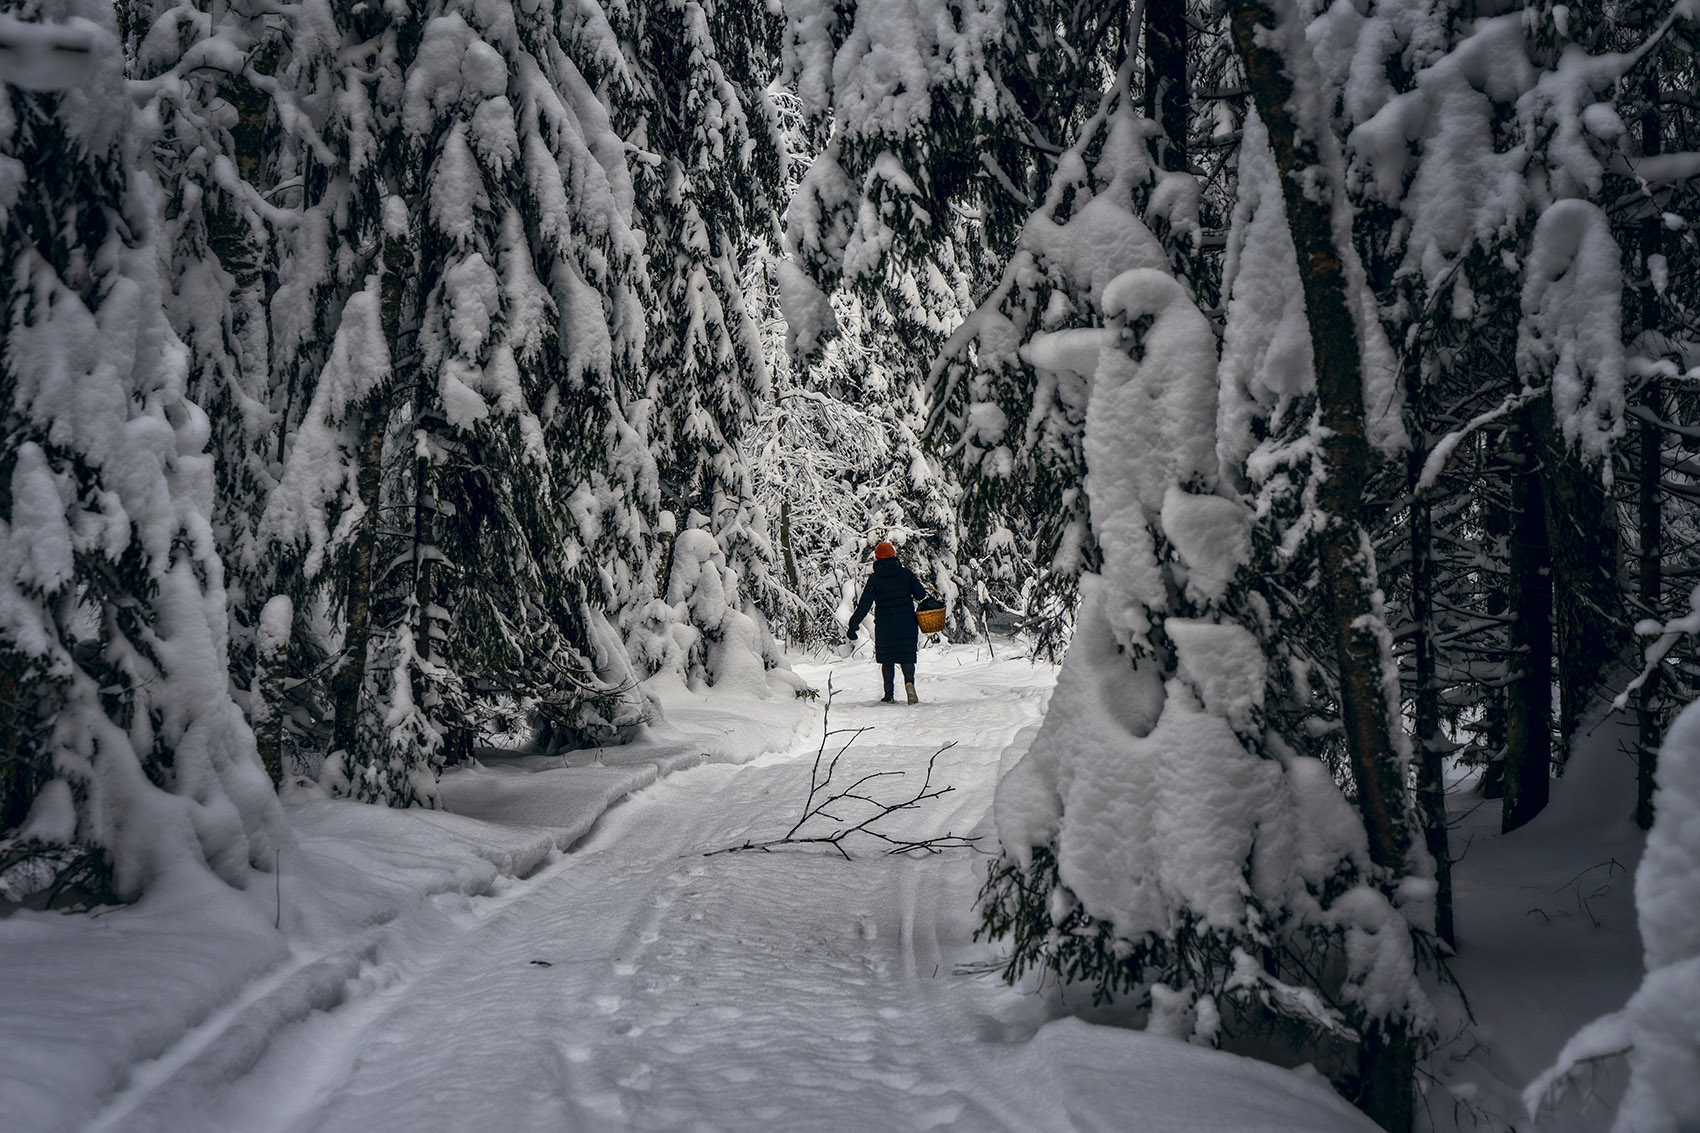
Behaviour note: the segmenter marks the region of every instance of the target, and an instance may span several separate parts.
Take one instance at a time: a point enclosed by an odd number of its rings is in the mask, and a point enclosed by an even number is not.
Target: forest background
[[[1247,1028],[1278,1028],[1389,1128],[1410,1124],[1412,1073],[1433,1032],[1420,975],[1452,947],[1445,783],[1472,766],[1511,830],[1540,812],[1574,735],[1622,691],[1638,722],[1639,825],[1661,822],[1676,856],[1700,795],[1661,782],[1660,745],[1700,679],[1700,542],[1695,520],[1697,199],[1695,3],[1519,4],[959,0],[228,2],[9,0],[0,11],[0,298],[7,314],[0,359],[0,865],[9,902],[129,901],[183,869],[243,884],[285,836],[277,794],[328,793],[391,806],[433,805],[437,771],[488,746],[618,743],[653,716],[655,677],[804,694],[781,648],[835,642],[873,541],[887,538],[951,603],[954,636],[1012,632],[1064,663],[1055,714],[998,795],[1001,855],[981,900],[987,930],[1012,940],[1011,976],[1041,968],[1150,1005],[1152,1027],[1210,1043]],[[1700,926],[1642,897],[1649,968],[1696,963]],[[1625,1105],[1678,1105],[1649,1085]]]

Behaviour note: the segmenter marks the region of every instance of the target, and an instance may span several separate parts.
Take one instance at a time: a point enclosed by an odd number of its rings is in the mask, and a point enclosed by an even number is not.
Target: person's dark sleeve
[[[871,575],[865,586],[849,622],[848,635],[852,637],[856,636],[860,624],[868,613],[874,601],[874,592],[873,579]]]
[[[911,571],[910,576],[911,581],[910,586],[910,593],[913,600],[918,601],[927,597],[927,591],[924,585],[915,574]]]

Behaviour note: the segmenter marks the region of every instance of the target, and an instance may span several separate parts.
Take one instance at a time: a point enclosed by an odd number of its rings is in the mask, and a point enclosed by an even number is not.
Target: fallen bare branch
[[[749,850],[768,852],[786,846],[828,846],[848,861],[852,857],[843,843],[856,834],[885,844],[885,854],[938,853],[947,849],[970,847],[979,839],[950,833],[927,838],[907,838],[874,828],[878,822],[954,791],[952,786],[933,786],[937,758],[955,745],[955,740],[940,747],[929,759],[921,787],[911,795],[888,802],[863,788],[880,779],[905,777],[907,772],[891,770],[865,773],[840,789],[832,783],[844,754],[869,727],[833,730],[827,727],[834,690],[829,679],[823,714],[823,735],[812,765],[810,790],[804,802],[801,816],[783,836],[760,841],[748,840],[740,844],[706,852],[705,856]],[[868,807],[872,812],[857,822],[841,816],[847,806]],[[805,828],[814,820],[838,824],[837,828],[817,833],[804,833]],[[847,733],[849,737],[828,760],[826,754],[829,738]]]

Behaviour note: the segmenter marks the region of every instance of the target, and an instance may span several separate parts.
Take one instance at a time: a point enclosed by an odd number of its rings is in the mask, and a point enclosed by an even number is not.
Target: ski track
[[[957,965],[992,955],[969,941],[984,855],[960,848],[936,855],[888,856],[872,838],[850,841],[851,862],[822,846],[704,856],[704,852],[784,833],[801,810],[815,753],[812,745],[741,767],[704,765],[676,773],[609,812],[579,847],[520,882],[509,880],[480,895],[448,894],[336,953],[303,958],[268,977],[137,1074],[91,1128],[99,1130],[463,1130],[498,1113],[502,1129],[862,1127],[872,1114],[891,1127],[1027,1128],[1045,1121],[988,1065],[987,1046],[1028,1038],[1043,1021],[1041,1008],[987,976],[959,975]],[[991,833],[986,819],[1000,751],[1043,712],[1052,671],[1020,664],[975,662],[922,674],[920,707],[877,705],[877,672],[867,665],[835,665],[831,728],[872,728],[852,743],[838,775],[904,770],[871,786],[882,798],[905,797],[917,789],[929,755],[957,739],[938,759],[935,782],[955,789],[886,825],[913,837]]]

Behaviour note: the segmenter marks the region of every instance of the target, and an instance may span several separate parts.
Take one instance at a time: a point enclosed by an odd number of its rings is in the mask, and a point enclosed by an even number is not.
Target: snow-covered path
[[[587,842],[534,875],[479,896],[441,895],[429,916],[389,930],[329,1007],[275,1027],[249,1064],[210,1074],[186,1053],[169,1056],[103,1112],[97,1128],[130,1130],[803,1129],[1360,1129],[1368,1124],[1335,1096],[1286,1071],[1148,1036],[1050,1016],[1047,999],[1010,990],[984,969],[996,953],[969,940],[985,856],[965,849],[912,857],[888,857],[873,840],[848,843],[852,861],[819,847],[705,856],[705,852],[782,834],[801,811],[813,763],[814,743],[741,766],[709,764],[674,773],[609,813]],[[1052,674],[1019,661],[991,661],[967,651],[929,659],[919,708],[875,705],[873,668],[864,663],[808,671],[811,680],[837,686],[830,726],[861,729],[838,774],[902,771],[869,787],[891,800],[914,793],[931,753],[957,740],[939,759],[937,778],[955,789],[890,826],[914,837],[984,833],[1000,753],[1040,719]],[[216,1033],[195,1040],[208,1051],[225,1045]]]

